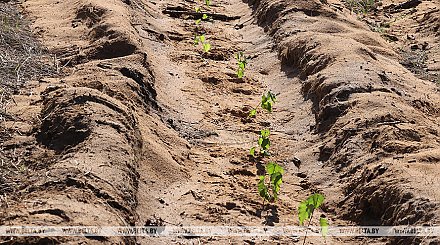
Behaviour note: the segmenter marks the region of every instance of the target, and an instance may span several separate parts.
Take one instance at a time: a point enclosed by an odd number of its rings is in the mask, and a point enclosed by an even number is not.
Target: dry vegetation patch
[[[1,200],[5,201],[6,193],[13,193],[18,187],[26,172],[26,168],[22,162],[18,152],[9,146],[5,146],[5,142],[12,137],[13,131],[7,124],[11,125],[21,120],[7,112],[7,108],[15,103],[13,95],[22,93],[21,89],[27,81],[49,75],[55,73],[52,67],[42,60],[48,60],[49,57],[44,55],[44,51],[40,44],[32,34],[28,23],[13,2],[3,3],[0,2],[0,196]]]

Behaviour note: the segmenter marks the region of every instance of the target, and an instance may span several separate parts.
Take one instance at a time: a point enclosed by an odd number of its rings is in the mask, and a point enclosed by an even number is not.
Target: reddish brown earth
[[[213,22],[205,22],[197,27],[191,15],[176,14],[175,10],[191,11],[200,4],[196,1],[92,0],[63,1],[53,0],[30,0],[19,4],[42,43],[58,61],[59,75],[28,82],[23,89],[32,93],[17,94],[7,110],[12,117],[2,122],[2,128],[12,133],[1,142],[3,163],[17,168],[15,177],[3,180],[9,188],[0,189],[0,225],[148,225],[160,223],[164,225],[298,225],[296,208],[300,201],[316,191],[325,194],[326,202],[319,214],[325,215],[332,225],[430,225],[439,223],[440,125],[440,90],[436,82],[440,73],[439,26],[439,1],[427,1],[409,9],[389,10],[391,2],[396,5],[404,1],[385,1],[378,10],[360,17],[336,0],[323,3],[315,0],[282,1],[266,0],[243,2],[238,0],[214,1],[207,11],[218,14]],[[70,238],[4,238],[5,243],[68,243],[191,244],[196,243],[231,244],[290,244],[299,241],[293,237],[247,238],[234,237],[178,238]],[[255,144],[259,130],[266,127],[272,130],[271,160],[278,162],[286,169],[279,201],[262,209],[262,201],[257,192],[258,170],[262,165],[247,156],[249,148]],[[438,244],[437,238],[409,238],[402,239],[328,238],[326,244]],[[270,89],[279,95],[273,114],[260,113],[255,120],[246,118],[249,110],[257,105],[263,92]],[[244,51],[250,58],[244,79],[236,78],[234,53]],[[207,55],[192,43],[195,30],[205,33],[213,48]],[[382,31],[372,31],[375,23],[394,21]],[[408,55],[424,55],[422,61],[408,64]],[[323,238],[310,239],[310,244],[324,244]],[[294,164],[295,157],[302,161],[299,170]]]

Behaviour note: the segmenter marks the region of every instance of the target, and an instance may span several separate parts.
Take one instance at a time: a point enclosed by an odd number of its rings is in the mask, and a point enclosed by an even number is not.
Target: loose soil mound
[[[402,57],[390,43],[338,2],[261,0],[249,1],[215,1],[209,10],[214,20],[195,26],[193,10],[197,3],[182,1],[75,1],[40,0],[23,2],[24,7],[42,41],[56,57],[64,74],[62,78],[46,78],[28,85],[33,95],[15,95],[16,104],[8,109],[12,115],[20,115],[21,124],[13,124],[17,133],[3,143],[6,154],[19,154],[30,177],[0,213],[0,224],[59,225],[297,225],[296,208],[300,200],[315,192],[323,192],[328,199],[319,214],[327,216],[333,225],[359,224],[370,225],[429,224],[439,222],[436,176],[440,170],[436,164],[440,159],[440,94],[435,84],[418,78],[402,65]],[[247,157],[247,152],[257,139],[259,130],[266,127],[272,130],[271,160],[281,163],[286,170],[279,203],[263,206],[256,187],[264,161]],[[51,242],[65,242],[151,244],[192,243],[191,238],[92,237],[88,238],[50,238]],[[293,237],[247,238],[221,238],[196,238],[203,243],[293,243],[298,239]],[[260,113],[255,120],[247,118],[249,110],[258,104],[261,93],[270,89],[279,95],[273,114]],[[421,242],[413,238],[380,240],[351,238],[343,239],[331,238],[329,244],[373,242],[404,244]],[[244,51],[250,58],[244,79],[236,78],[234,53]],[[204,33],[213,48],[208,54],[193,44],[194,33]],[[436,30],[434,18],[426,15],[422,32],[429,36]],[[47,242],[48,238],[14,239],[9,242]],[[313,243],[323,243],[322,238],[316,238]]]

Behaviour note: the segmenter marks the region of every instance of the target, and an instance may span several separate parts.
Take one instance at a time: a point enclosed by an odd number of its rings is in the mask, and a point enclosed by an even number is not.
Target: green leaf
[[[263,199],[268,200],[270,199],[270,197],[267,186],[265,184],[265,176],[259,176],[260,180],[258,184],[258,190],[259,194]]]
[[[269,162],[266,166],[266,172],[269,174],[270,178],[271,185],[273,193],[274,200],[277,200],[278,195],[281,187],[282,181],[282,176],[284,172],[284,169],[279,165],[273,162]]]
[[[282,181],[282,174],[280,173],[277,173],[270,175],[270,180],[271,182],[274,199],[275,200],[277,200],[279,192],[281,187]]]
[[[251,149],[250,147],[250,155],[254,157],[255,157],[255,151],[256,147],[252,147]]]
[[[269,112],[272,112],[273,104],[276,100],[276,95],[270,91],[266,92],[268,93],[262,95],[261,106],[261,107]]]
[[[265,96],[274,102],[276,101],[276,96],[273,92],[269,91],[267,92],[267,96]]]
[[[201,19],[197,19],[196,21],[195,19],[195,24],[198,25],[201,21]]]
[[[200,37],[196,35],[194,38],[194,45],[198,45],[198,44],[200,41]]]
[[[257,110],[256,109],[252,109],[249,113],[249,117],[255,117],[257,112]]]
[[[260,137],[262,137],[264,139],[269,137],[270,135],[270,130],[268,129],[263,129],[265,130],[261,130],[260,133]]]
[[[328,227],[329,225],[327,219],[321,217],[319,221],[320,221],[321,231],[323,237],[325,238],[327,236],[328,232]]]
[[[208,15],[207,14],[203,14],[202,17],[203,21],[204,20],[208,19]]]
[[[242,78],[244,75],[246,64],[246,58],[244,56],[243,52],[238,52],[235,56],[235,57],[237,61],[238,67],[237,72],[237,76],[240,78]]]
[[[237,71],[237,77],[239,78],[243,78],[244,74],[244,73],[243,69],[240,69],[240,67]]]
[[[301,202],[298,208],[298,213],[300,224],[301,225],[302,225],[305,219],[309,219],[312,215],[315,209],[319,208],[321,206],[325,199],[323,195],[321,194],[315,193],[307,198],[307,199]]]
[[[316,193],[312,195],[307,199],[307,200],[309,204],[313,205],[313,206],[315,209],[319,208],[322,204],[324,202],[325,198],[322,194]]]
[[[266,171],[269,175],[278,174],[282,174],[280,175],[284,174],[284,169],[279,165],[273,162],[269,162],[266,166]]]
[[[270,140],[267,138],[262,138],[260,137],[258,141],[258,143],[262,149],[262,151],[268,150],[270,146]]]
[[[273,103],[272,100],[267,100],[263,102],[262,101],[261,107],[269,112],[272,112]]]
[[[195,9],[196,13],[198,13],[202,10],[201,9],[200,7],[196,7]]]
[[[209,52],[211,48],[211,45],[208,43],[204,43],[203,46],[204,52]]]
[[[199,36],[199,38],[200,42],[204,43],[206,40],[205,36],[203,35]]]
[[[205,0],[205,4],[209,7],[211,3],[211,0]]]
[[[270,146],[270,142],[269,137],[270,133],[269,129],[264,129],[260,131],[260,137],[258,139],[258,145],[261,147],[262,151],[262,152],[268,150]]]
[[[303,222],[309,218],[309,213],[307,212],[307,208],[308,204],[307,201],[303,201],[299,204],[298,208],[298,212],[299,222],[301,226],[305,223]]]
[[[261,103],[263,104],[267,102],[268,98],[264,93],[262,96]]]
[[[246,59],[243,52],[241,51],[237,53],[236,56],[236,60],[240,63],[246,63]]]

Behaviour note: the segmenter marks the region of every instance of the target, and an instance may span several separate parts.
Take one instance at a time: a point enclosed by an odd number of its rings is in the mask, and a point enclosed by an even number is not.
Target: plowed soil
[[[316,216],[325,215],[332,225],[430,225],[439,223],[440,170],[440,92],[440,38],[439,31],[440,3],[436,0],[428,1],[406,8],[399,5],[402,1],[385,1],[371,13],[357,14],[340,0],[321,1],[315,0],[213,0],[210,8],[203,7],[214,19],[194,24],[194,8],[202,4],[196,1],[140,0],[80,0],[70,1],[48,0],[28,0],[18,5],[31,23],[32,30],[56,61],[58,75],[27,82],[22,89],[30,93],[16,93],[1,127],[11,133],[1,139],[2,165],[13,166],[14,177],[0,177],[0,225],[172,225],[266,225],[271,226],[298,225],[296,207],[301,200],[316,192],[326,195],[326,203]],[[165,238],[106,237],[100,238],[57,237],[53,238],[5,238],[4,243],[133,244],[203,244],[290,244],[298,242],[297,237],[243,238],[239,237]],[[263,160],[249,158],[248,153],[263,128],[271,129],[271,159],[286,169],[279,202],[264,206],[256,187]],[[326,244],[438,244],[438,238],[327,238]],[[269,89],[279,95],[272,114],[260,112],[255,119],[248,118],[248,112],[259,103],[262,94]],[[237,79],[234,54],[242,50],[250,59],[243,79]],[[194,33],[204,33],[213,48],[208,54],[193,44]],[[312,238],[310,244],[324,244],[323,238]]]

